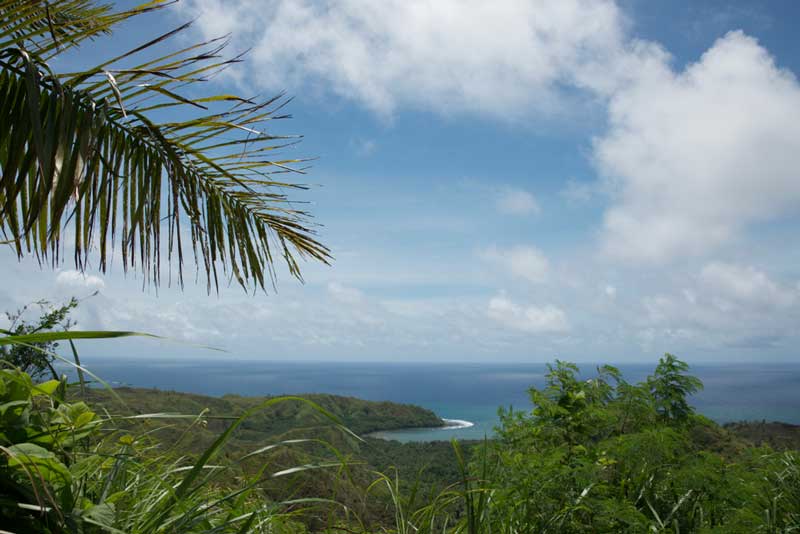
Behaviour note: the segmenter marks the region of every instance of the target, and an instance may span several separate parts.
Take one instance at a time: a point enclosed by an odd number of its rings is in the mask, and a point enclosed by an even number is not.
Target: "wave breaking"
[[[446,430],[461,429],[466,428],[473,427],[475,423],[465,420],[442,418],[446,425],[441,429]]]

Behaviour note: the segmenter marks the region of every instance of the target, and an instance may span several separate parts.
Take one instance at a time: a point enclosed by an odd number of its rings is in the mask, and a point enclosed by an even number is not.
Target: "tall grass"
[[[132,416],[108,413],[98,414],[81,401],[69,397],[72,390],[63,378],[38,384],[18,369],[1,369],[0,374],[0,531],[17,533],[210,534],[238,533],[469,534],[617,531],[626,524],[629,532],[756,532],[783,533],[800,532],[800,458],[797,453],[752,448],[732,460],[694,449],[688,430],[655,427],[598,441],[588,437],[568,451],[560,441],[542,441],[544,419],[514,419],[535,442],[500,440],[464,450],[458,440],[451,443],[459,478],[433,495],[423,495],[420,473],[411,484],[404,484],[400,471],[376,472],[364,483],[363,470],[354,477],[349,456],[318,435],[291,439],[279,438],[242,453],[229,446],[240,424],[260,410],[286,402],[300,402],[330,422],[347,438],[342,443],[358,440],[335,416],[309,399],[297,397],[269,398],[232,418],[209,445],[190,455],[210,414],[149,413]],[[298,476],[321,480],[327,470],[342,480],[313,496],[300,492]],[[389,511],[387,520],[363,515],[370,504]],[[182,433],[171,442],[164,442],[162,430],[180,424]]]
[[[85,403],[68,399],[66,377],[35,385],[28,375],[14,368],[0,370],[0,450],[5,458],[0,465],[0,524],[14,524],[14,533],[33,532],[189,533],[306,532],[299,518],[328,510],[336,504],[329,498],[274,501],[261,489],[264,480],[288,477],[320,469],[343,468],[347,458],[332,445],[316,438],[283,440],[217,462],[237,428],[256,412],[284,402],[300,402],[331,422],[346,435],[354,437],[335,416],[309,399],[287,396],[267,399],[230,421],[226,429],[204,450],[195,457],[180,454],[180,449],[207,420],[208,414],[189,415],[158,413],[129,416],[94,413]],[[311,442],[328,450],[332,460],[290,466],[273,462],[271,454]],[[23,343],[33,347],[45,337],[55,339],[117,337],[133,333],[66,332],[26,336],[2,336],[0,344]],[[162,443],[153,436],[165,427],[189,419],[181,439],[171,444]],[[242,463],[257,463],[260,467],[248,475]],[[88,370],[57,355],[50,354],[93,376]]]
[[[392,476],[377,471],[375,480],[367,489],[367,494],[379,487],[384,488],[388,493],[394,513],[394,525],[380,527],[380,532],[395,534],[479,534],[491,532],[490,516],[492,491],[488,485],[489,469],[488,449],[485,442],[473,462],[469,462],[458,440],[452,440],[451,444],[460,474],[460,480],[447,486],[427,501],[419,497],[420,479],[418,475],[409,489],[403,489],[399,471],[395,470]],[[477,477],[472,473],[477,470]]]

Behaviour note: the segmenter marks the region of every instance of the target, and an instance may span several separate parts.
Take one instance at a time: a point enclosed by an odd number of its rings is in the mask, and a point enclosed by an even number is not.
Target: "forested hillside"
[[[793,532],[800,527],[800,458],[786,437],[797,429],[777,424],[744,424],[722,427],[694,412],[688,394],[702,387],[685,363],[667,354],[648,378],[639,384],[629,384],[615,367],[603,366],[587,379],[575,365],[558,361],[550,367],[544,388],[529,390],[533,410],[502,412],[495,440],[469,443],[401,443],[359,438],[345,423],[362,431],[419,423],[439,422],[435,415],[420,408],[323,395],[294,398],[209,397],[151,390],[90,391],[82,397],[77,387],[54,380],[37,385],[19,371],[2,371],[3,432],[0,436],[7,460],[0,468],[4,499],[0,503],[0,519],[20,527],[15,532],[74,532],[76,525],[89,532],[248,532],[250,520],[270,522],[274,532],[443,533],[538,533],[621,532],[710,533]],[[164,493],[165,482],[176,490]],[[768,446],[773,440],[782,450]]]
[[[481,360],[540,361],[559,349],[586,359],[621,348],[622,359],[649,358],[640,347],[670,344],[689,354],[716,353],[718,361],[794,359],[799,287],[790,237],[796,235],[797,167],[800,90],[794,72],[781,66],[794,49],[776,60],[757,40],[734,27],[696,61],[638,33],[646,25],[622,5],[677,4],[622,1],[476,2],[183,2],[214,7],[211,27],[284,25],[255,46],[259,62],[242,67],[243,54],[224,52],[233,36],[186,33],[193,25],[164,17],[174,0],[104,3],[94,0],[0,0],[0,244],[9,249],[0,296],[11,304],[0,325],[0,534],[755,534],[800,534],[800,428],[778,422],[743,422],[720,426],[691,406],[702,384],[686,362],[666,353],[647,377],[633,384],[611,364],[588,370],[556,359],[521,411],[501,411],[494,438],[478,442],[399,443],[364,437],[372,431],[443,425],[437,414],[420,407],[318,394],[275,397],[208,397],[180,392],[110,387],[81,363],[82,342],[130,337],[174,339],[193,357],[198,345],[228,343],[229,353],[291,359],[346,356],[357,346],[360,358],[445,359],[454,367]],[[301,80],[312,74],[311,95],[333,88],[337,98],[301,108],[304,125],[321,119],[317,148],[346,164],[329,167],[325,214],[334,215],[329,238],[345,268],[334,276],[314,270],[310,293],[258,306],[249,301],[224,301],[220,291],[237,284],[249,294],[276,290],[279,272],[302,281],[307,263],[330,265],[335,257],[300,193],[321,184],[307,175],[310,159],[293,151],[300,137],[275,128],[293,97],[253,82]],[[112,264],[145,289],[199,282],[220,301],[202,306],[194,294],[138,303],[111,272]],[[102,289],[104,293],[83,318],[89,329],[78,329],[70,313]],[[759,9],[710,10],[716,27],[735,13],[752,23]],[[673,33],[707,39],[693,23],[703,15],[692,3],[691,24],[674,25]],[[54,301],[76,293],[66,304],[36,301],[42,315],[29,321],[32,288]],[[795,17],[776,11],[763,27],[783,22],[793,38]],[[380,121],[372,124],[350,101],[365,99]],[[265,59],[280,44],[289,69]],[[53,267],[52,278],[37,278],[30,266]],[[77,371],[75,384],[58,370],[62,363]],[[582,178],[558,185],[555,176]],[[464,381],[470,395],[482,385]],[[539,372],[522,375],[538,385]],[[332,66],[337,76],[318,78]]]
[[[220,398],[180,392],[124,387],[114,389],[115,396],[101,388],[88,389],[84,398],[87,402],[112,414],[125,416],[147,414],[164,413],[202,416],[207,425],[193,431],[193,445],[200,448],[214,440],[214,436],[225,428],[231,418],[238,417],[269,399],[271,397],[250,397],[234,395],[226,395]],[[349,397],[321,394],[309,394],[301,396],[313,402],[333,416],[351,431],[359,435],[381,430],[444,426],[443,421],[431,411],[417,406],[387,402],[375,402]],[[287,401],[256,412],[242,423],[233,436],[234,442],[255,444],[280,437],[287,438],[334,425],[331,419],[322,414],[316,409],[300,401]],[[176,427],[173,431],[165,429],[162,434],[171,435],[178,431]]]

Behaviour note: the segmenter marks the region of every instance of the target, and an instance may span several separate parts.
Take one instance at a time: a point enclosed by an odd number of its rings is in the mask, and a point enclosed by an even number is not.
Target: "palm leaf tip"
[[[198,96],[196,87],[240,58],[226,60],[219,57],[227,41],[212,40],[194,44],[155,58],[147,53],[154,47],[189,28],[185,24],[83,72],[53,73],[46,60],[87,39],[111,30],[118,22],[170,4],[159,0],[119,13],[89,0],[36,1],[30,2],[0,0],[0,122],[9,126],[0,130],[0,230],[21,257],[32,253],[42,262],[60,264],[65,231],[74,232],[72,249],[76,266],[82,269],[93,259],[104,272],[118,249],[125,270],[137,267],[152,283],[159,285],[163,251],[169,264],[175,262],[181,286],[187,246],[199,269],[205,274],[209,292],[224,277],[247,288],[274,285],[276,259],[281,259],[293,276],[301,279],[299,259],[330,263],[331,253],[317,238],[311,215],[293,205],[286,192],[308,188],[276,176],[302,174],[305,160],[281,155],[297,142],[264,130],[264,126],[281,117],[288,98],[281,95],[262,101],[227,94]]]

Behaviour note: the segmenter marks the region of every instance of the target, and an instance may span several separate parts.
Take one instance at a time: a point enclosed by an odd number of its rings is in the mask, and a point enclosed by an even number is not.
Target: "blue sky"
[[[795,360],[800,314],[800,255],[795,244],[800,210],[800,42],[792,28],[800,9],[795,1],[702,2],[623,0],[455,1],[184,0],[175,10],[130,24],[105,49],[118,47],[195,16],[192,39],[234,32],[231,52],[252,47],[245,64],[214,81],[213,89],[263,95],[285,90],[296,97],[289,108],[294,118],[275,126],[278,133],[302,133],[306,138],[291,154],[318,157],[307,180],[316,186],[296,199],[308,202],[336,259],[332,267],[306,264],[304,286],[283,273],[276,293],[247,295],[232,286],[209,298],[204,287],[141,289],[141,280],[119,273],[75,272],[69,264],[54,272],[2,252],[1,276],[20,282],[0,289],[0,309],[11,309],[43,297],[58,299],[101,291],[83,303],[78,314],[80,328],[131,329],[165,335],[176,342],[129,341],[81,346],[85,354],[157,354],[166,357],[220,357],[195,345],[225,347],[231,358],[428,361],[651,361],[667,350],[693,362]]]

